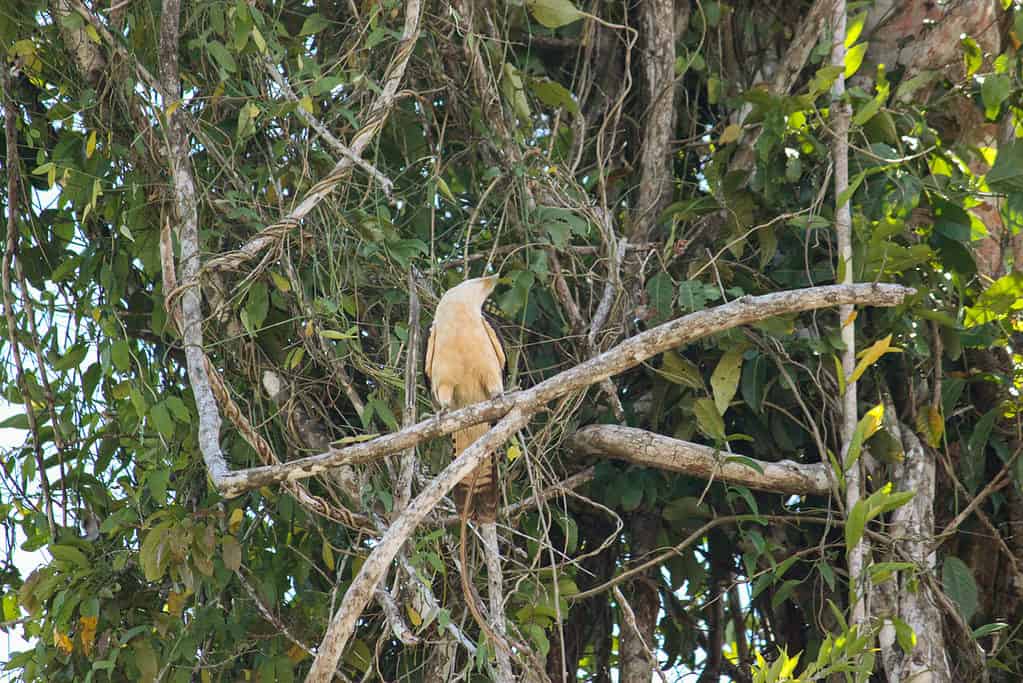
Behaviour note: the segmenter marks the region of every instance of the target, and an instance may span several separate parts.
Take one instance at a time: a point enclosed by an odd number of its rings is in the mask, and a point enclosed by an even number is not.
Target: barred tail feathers
[[[497,463],[495,456],[490,453],[479,466],[455,487],[453,495],[457,511],[460,515],[465,508],[470,489],[472,494],[467,518],[480,522],[495,522],[499,497]],[[486,433],[490,428],[490,424],[478,424],[453,433],[454,455],[458,455]]]

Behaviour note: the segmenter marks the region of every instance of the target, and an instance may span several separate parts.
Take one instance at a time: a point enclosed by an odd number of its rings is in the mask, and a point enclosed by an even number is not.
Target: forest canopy
[[[5,241],[0,271],[0,387],[21,440],[1,453],[2,627],[29,642],[4,668],[23,681],[700,681],[886,680],[1013,681],[1023,676],[1023,355],[1023,105],[1019,66],[1023,8],[1011,0],[874,2],[366,0],[8,0],[1,9]],[[438,414],[422,372],[427,338],[440,295],[469,277],[499,276],[484,311],[506,354],[505,393],[483,404]],[[496,526],[463,521],[447,492],[489,452],[497,457],[501,499]],[[481,422],[494,428],[459,455],[452,452],[450,433]],[[45,562],[25,567],[24,553],[43,550]]]

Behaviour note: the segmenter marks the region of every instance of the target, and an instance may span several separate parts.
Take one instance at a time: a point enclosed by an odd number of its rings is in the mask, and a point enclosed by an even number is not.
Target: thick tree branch
[[[916,290],[893,284],[861,284],[852,286],[835,285],[779,292],[755,297],[747,296],[714,308],[696,312],[668,322],[630,338],[613,348],[528,389],[509,393],[488,401],[423,420],[407,428],[371,440],[285,463],[230,472],[221,467],[210,469],[211,478],[223,496],[233,497],[255,488],[314,476],[339,465],[372,462],[430,439],[438,438],[465,427],[500,418],[516,407],[529,414],[543,410],[547,403],[629,369],[662,352],[716,333],[776,316],[855,302],[862,305],[891,306],[899,304]]]
[[[680,440],[635,428],[617,425],[589,425],[570,435],[568,445],[579,453],[621,459],[632,463],[708,479],[720,480],[764,491],[802,495],[827,494],[830,490],[828,463],[799,463],[788,460],[774,462],[754,460],[750,458],[739,459],[712,447]],[[753,462],[761,471],[751,466],[747,462]]]

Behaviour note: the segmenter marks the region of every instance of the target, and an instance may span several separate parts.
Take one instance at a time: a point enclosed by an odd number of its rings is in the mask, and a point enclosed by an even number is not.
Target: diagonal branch
[[[487,456],[528,422],[529,414],[513,408],[503,419],[450,463],[410,504],[388,529],[365,562],[348,589],[325,634],[305,683],[325,683],[329,681],[355,627],[375,588],[383,577],[392,561],[408,538],[429,513],[456,484],[471,473]]]
[[[775,316],[851,303],[878,306],[894,306],[916,292],[912,289],[894,284],[861,284],[857,285],[834,285],[778,292],[754,297],[747,296],[717,307],[689,314],[629,338],[615,347],[552,377],[529,389],[508,393],[491,400],[441,415],[433,416],[401,430],[371,440],[284,463],[230,472],[224,468],[210,469],[210,475],[222,496],[233,497],[255,488],[314,476],[342,464],[367,463],[466,427],[500,418],[516,407],[529,414],[544,410],[548,403],[629,369],[662,352],[729,329]],[[200,443],[204,449],[212,445]]]

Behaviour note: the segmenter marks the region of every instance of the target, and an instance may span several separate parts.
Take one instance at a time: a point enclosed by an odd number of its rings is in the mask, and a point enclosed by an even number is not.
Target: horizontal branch
[[[665,351],[720,332],[780,315],[846,304],[885,306],[896,306],[916,291],[896,284],[859,284],[855,285],[834,285],[778,292],[754,297],[747,296],[713,308],[692,313],[631,337],[613,348],[556,375],[528,389],[508,393],[491,400],[451,412],[431,417],[398,431],[370,440],[284,463],[235,471],[219,476],[211,472],[214,483],[222,495],[230,498],[259,487],[315,476],[340,465],[367,463],[472,425],[499,419],[515,407],[527,415],[543,410],[548,403],[629,369]]]
[[[579,453],[619,459],[638,464],[707,479],[715,479],[764,491],[801,495],[826,493],[830,491],[829,466],[824,463],[799,463],[789,460],[775,462],[755,460],[744,456],[740,459],[712,447],[680,440],[639,429],[616,425],[589,425],[574,433],[568,440],[568,445]]]

